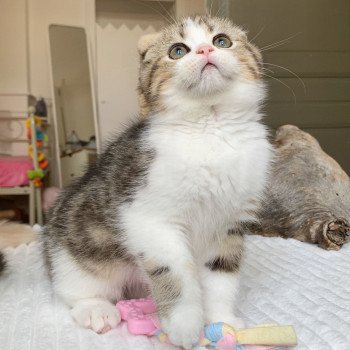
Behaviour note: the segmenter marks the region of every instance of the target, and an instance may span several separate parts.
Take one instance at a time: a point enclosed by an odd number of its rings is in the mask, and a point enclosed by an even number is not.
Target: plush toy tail
[[[295,346],[297,343],[297,337],[294,328],[291,326],[286,326],[272,325],[260,325],[253,328],[244,329],[237,332],[237,339],[240,344],[255,344],[264,345],[287,346],[285,347]]]

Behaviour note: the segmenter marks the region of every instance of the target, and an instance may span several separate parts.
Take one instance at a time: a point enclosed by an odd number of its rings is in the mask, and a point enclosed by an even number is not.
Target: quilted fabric
[[[9,187],[20,186],[29,184],[29,180],[27,176],[27,171],[33,169],[33,164],[32,160],[28,157],[22,156],[0,156],[0,187]]]
[[[338,252],[328,252],[311,245],[292,240],[287,241],[279,238],[265,238],[251,235],[247,239],[245,259],[243,264],[238,309],[238,314],[245,319],[247,325],[272,322],[294,325],[298,334],[299,344],[295,350],[350,350],[350,244]],[[155,338],[137,337],[129,335],[124,325],[103,335],[98,335],[89,330],[79,328],[71,318],[69,311],[53,294],[44,267],[39,243],[35,242],[27,246],[23,245],[15,249],[7,249],[6,253],[10,267],[7,275],[0,278],[0,350],[110,350],[158,350],[175,348],[159,343]]]

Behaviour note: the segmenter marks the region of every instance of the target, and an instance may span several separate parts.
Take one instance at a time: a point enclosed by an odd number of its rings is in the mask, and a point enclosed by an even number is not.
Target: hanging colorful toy
[[[33,169],[28,171],[27,175],[29,179],[33,183],[35,187],[43,187],[43,180],[45,173],[45,169],[47,169],[49,163],[45,156],[43,150],[44,142],[47,142],[48,137],[42,130],[42,118],[38,116],[31,116],[26,119],[25,125],[27,129],[27,137],[29,142],[28,151],[29,157],[34,161],[34,156],[33,152],[37,151],[36,152],[37,157],[38,167]],[[31,121],[33,117],[34,119],[35,129],[36,149],[37,150],[33,149],[32,138],[32,134]]]

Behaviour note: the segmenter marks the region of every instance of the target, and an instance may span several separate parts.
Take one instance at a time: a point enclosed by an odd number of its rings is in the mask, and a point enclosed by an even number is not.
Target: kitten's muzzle
[[[200,45],[196,52],[199,55],[201,55],[201,61],[203,61],[203,65],[201,69],[201,73],[203,73],[206,69],[210,69],[214,68],[218,69],[217,65],[216,65],[212,56],[211,53],[214,52],[215,48],[211,45],[207,44],[203,44],[201,45]]]

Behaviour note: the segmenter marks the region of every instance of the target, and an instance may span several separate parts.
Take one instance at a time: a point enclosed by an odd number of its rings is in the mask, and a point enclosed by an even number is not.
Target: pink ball
[[[237,343],[235,338],[233,335],[227,334],[229,335],[226,335],[217,342],[216,347],[219,350],[229,350],[236,349],[236,347]]]

